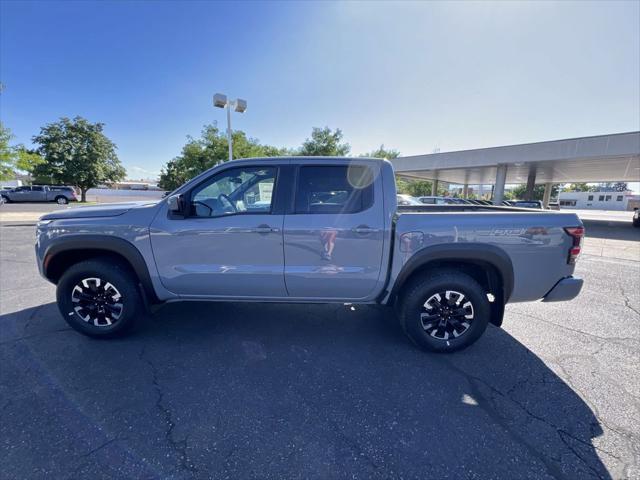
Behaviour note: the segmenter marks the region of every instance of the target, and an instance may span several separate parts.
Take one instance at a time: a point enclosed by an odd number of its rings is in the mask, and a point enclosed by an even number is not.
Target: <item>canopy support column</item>
[[[493,193],[493,201],[495,205],[500,205],[504,199],[504,189],[506,180],[507,170],[507,164],[501,164],[497,166],[496,174],[496,178],[495,185]]]
[[[546,183],[543,198],[543,206],[544,208],[548,208],[550,200],[553,187],[553,183]]]
[[[524,197],[525,200],[534,200],[534,196],[535,184],[537,170],[535,165],[531,165],[529,170],[526,189]]]

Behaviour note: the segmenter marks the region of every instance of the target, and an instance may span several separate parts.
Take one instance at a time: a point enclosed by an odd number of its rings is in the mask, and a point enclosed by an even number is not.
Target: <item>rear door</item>
[[[285,217],[284,229],[285,277],[287,289],[291,297],[310,299],[362,299],[375,292],[381,271],[384,242],[384,212],[382,198],[382,182],[379,164],[371,162],[346,164],[325,159],[321,164],[303,164],[298,166],[294,200],[291,213]]]
[[[29,201],[33,201],[35,202],[42,201],[46,201],[46,196],[45,187],[41,186],[33,186],[32,185],[31,190],[29,197]]]

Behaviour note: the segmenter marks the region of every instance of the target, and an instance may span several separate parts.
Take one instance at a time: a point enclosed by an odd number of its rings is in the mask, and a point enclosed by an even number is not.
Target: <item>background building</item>
[[[640,208],[640,195],[636,195],[629,191],[625,192],[605,191],[598,191],[594,192],[560,192],[558,199],[560,208],[583,209],[612,210],[632,210],[635,208]]]

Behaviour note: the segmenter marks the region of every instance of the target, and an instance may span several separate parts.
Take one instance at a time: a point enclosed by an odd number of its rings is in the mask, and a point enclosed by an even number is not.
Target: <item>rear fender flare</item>
[[[503,288],[502,294],[503,304],[507,302],[511,295],[514,285],[514,274],[512,261],[504,250],[494,245],[479,243],[453,243],[455,244],[436,245],[423,248],[412,255],[399,272],[391,292],[392,298],[398,295],[403,286],[413,273],[430,263],[444,261],[451,262],[472,263],[480,266],[489,264],[495,268],[501,277]]]

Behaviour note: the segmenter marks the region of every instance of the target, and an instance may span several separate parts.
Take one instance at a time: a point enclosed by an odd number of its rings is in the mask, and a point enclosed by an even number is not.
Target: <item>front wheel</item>
[[[56,203],[59,205],[64,205],[68,204],[68,200],[66,197],[62,196],[59,196],[55,198]]]
[[[69,267],[57,284],[57,301],[60,312],[69,325],[76,330],[88,336],[105,338],[124,334],[129,331],[144,313],[141,295],[137,288],[135,278],[125,265],[105,259],[95,259],[81,262]]]
[[[8,197],[3,195],[1,196],[0,197],[0,204],[9,203],[10,203],[10,201]]]
[[[474,343],[484,332],[489,322],[491,309],[486,292],[477,281],[465,273],[453,271],[441,271],[419,277],[408,286],[405,294],[401,297],[400,320],[403,329],[409,338],[422,349],[438,352],[451,352],[463,349]]]

